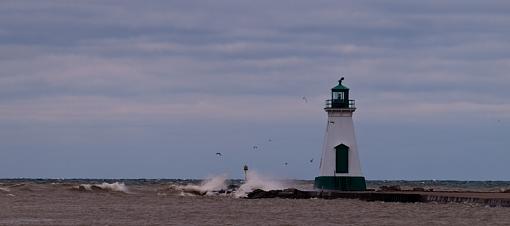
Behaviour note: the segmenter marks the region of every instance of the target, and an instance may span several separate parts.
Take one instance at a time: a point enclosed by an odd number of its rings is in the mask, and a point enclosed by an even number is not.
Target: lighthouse
[[[326,100],[326,105],[324,109],[327,113],[328,117],[320,165],[320,174],[315,179],[314,185],[316,189],[352,191],[361,191],[366,190],[366,184],[365,179],[361,171],[361,167],[358,153],[352,116],[356,109],[354,100],[349,100],[349,89],[341,83],[345,79],[342,77],[336,86],[331,89],[331,99]]]

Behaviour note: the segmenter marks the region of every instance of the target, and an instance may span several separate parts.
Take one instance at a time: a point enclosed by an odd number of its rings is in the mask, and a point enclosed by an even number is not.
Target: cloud
[[[510,65],[506,50],[508,46],[504,34],[497,29],[509,20],[504,14],[491,15],[498,7],[483,7],[474,19],[472,12],[476,3],[464,5],[466,10],[458,10],[458,4],[447,5],[445,10],[433,4],[422,4],[419,13],[408,13],[416,8],[405,3],[369,6],[357,3],[339,4],[325,0],[322,4],[295,3],[292,9],[281,10],[285,2],[276,4],[269,9],[265,3],[234,4],[235,11],[221,6],[223,2],[212,5],[185,3],[180,4],[166,3],[156,7],[132,2],[119,7],[116,2],[99,2],[95,4],[34,4],[29,6],[16,2],[9,3],[3,21],[18,21],[7,24],[0,47],[4,61],[0,63],[5,72],[0,79],[2,99],[5,106],[12,100],[22,98],[55,98],[71,96],[101,96],[114,99],[131,98],[148,99],[201,94],[227,99],[235,95],[238,103],[248,95],[258,95],[262,101],[268,94],[288,98],[301,96],[326,97],[328,89],[341,73],[347,76],[359,98],[369,103],[383,101],[394,109],[406,108],[417,113],[421,107],[407,104],[382,94],[390,92],[429,104],[447,106],[452,101],[469,103],[475,105],[480,103],[500,105],[508,93],[505,88],[510,81],[506,73]],[[368,112],[376,112],[380,105],[364,105]],[[38,26],[35,30],[26,30],[25,25]],[[21,17],[32,12],[31,17]]]
[[[0,107],[0,121],[9,122],[58,123],[70,124],[87,122],[100,124],[111,121],[124,123],[126,125],[145,123],[152,124],[182,121],[196,122],[197,119],[208,120],[218,120],[234,122],[243,121],[247,119],[254,122],[289,121],[303,120],[317,113],[318,109],[302,103],[300,98],[290,98],[245,96],[241,98],[233,97],[224,97],[196,95],[187,96],[179,95],[176,99],[168,100],[162,98],[149,100],[136,98],[115,98],[99,96],[67,96],[49,97],[27,100],[11,101],[8,107]]]

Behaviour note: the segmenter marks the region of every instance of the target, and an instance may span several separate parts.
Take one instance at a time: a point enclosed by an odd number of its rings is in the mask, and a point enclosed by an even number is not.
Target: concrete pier
[[[267,198],[280,198],[303,199],[312,198],[335,199],[339,198],[354,199],[358,199],[368,201],[399,202],[407,203],[422,202],[427,202],[448,203],[452,202],[459,203],[471,203],[484,205],[494,207],[510,207],[510,193],[486,192],[426,192],[404,191],[389,192],[367,191],[358,191],[354,192],[342,191],[303,191],[295,189],[286,189],[284,190],[274,190],[270,191],[256,190],[248,194],[248,199]]]

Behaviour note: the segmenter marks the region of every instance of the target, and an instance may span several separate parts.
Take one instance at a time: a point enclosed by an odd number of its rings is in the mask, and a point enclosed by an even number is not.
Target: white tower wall
[[[352,116],[355,109],[326,109],[328,115],[328,119],[322,153],[319,176],[349,176],[353,177],[355,176],[359,177],[363,176],[362,174],[356,141]],[[336,152],[335,147],[341,144],[343,144],[349,147],[348,164],[348,173],[335,173],[336,167]]]

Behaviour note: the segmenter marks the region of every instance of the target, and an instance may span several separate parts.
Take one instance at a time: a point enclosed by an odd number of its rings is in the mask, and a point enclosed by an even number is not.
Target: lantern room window
[[[344,100],[345,98],[345,96],[343,92],[333,92],[333,99],[336,100]]]

